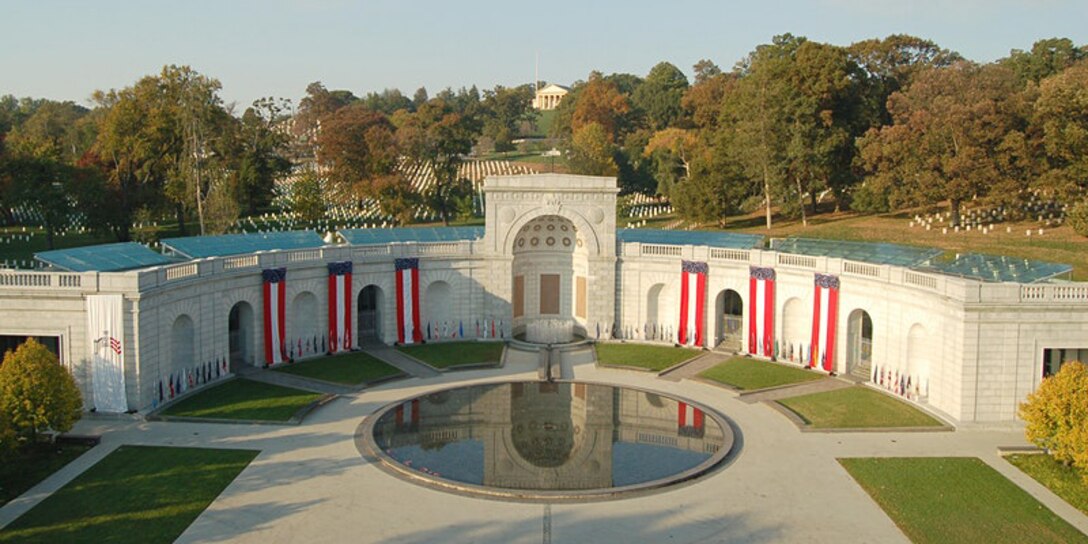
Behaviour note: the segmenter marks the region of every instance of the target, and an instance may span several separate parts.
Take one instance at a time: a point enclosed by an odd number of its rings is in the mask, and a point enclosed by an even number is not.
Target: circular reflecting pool
[[[724,417],[698,405],[657,392],[602,384],[575,382],[516,382],[467,386],[443,390],[387,406],[363,423],[358,434],[359,447],[399,474],[447,488],[493,496],[552,499],[560,498],[587,499],[659,487],[696,477],[724,460],[734,448],[734,432]]]

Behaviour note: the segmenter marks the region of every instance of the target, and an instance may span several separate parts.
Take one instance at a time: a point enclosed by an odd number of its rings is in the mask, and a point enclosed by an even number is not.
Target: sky
[[[288,97],[297,103],[309,83],[320,80],[328,89],[347,89],[358,95],[397,87],[409,96],[422,85],[432,94],[444,88],[510,86],[531,82],[537,65],[540,79],[563,84],[586,79],[591,70],[645,74],[658,62],[669,61],[690,76],[696,61],[708,58],[727,70],[757,46],[784,32],[838,45],[902,32],[925,38],[978,62],[989,62],[1008,55],[1010,49],[1029,49],[1038,38],[1067,37],[1079,46],[1088,43],[1088,0],[760,0],[747,2],[698,0],[617,1],[569,0],[525,1],[465,0],[449,1],[249,0],[119,1],[0,0],[0,93],[87,103],[93,91],[125,87],[169,64],[187,65],[222,82],[222,98],[243,108],[260,96]]]

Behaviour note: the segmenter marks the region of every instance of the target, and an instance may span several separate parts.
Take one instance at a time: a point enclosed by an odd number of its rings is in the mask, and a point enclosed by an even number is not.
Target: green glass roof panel
[[[422,243],[460,241],[481,239],[484,235],[484,227],[478,226],[470,226],[466,227],[406,227],[362,229],[342,229],[337,232],[349,243],[355,245],[373,245],[403,242],[413,242]]]
[[[156,252],[136,242],[124,242],[46,251],[34,254],[36,259],[51,266],[74,272],[97,271],[101,272],[122,271],[175,263],[178,259]]]
[[[762,246],[764,237],[760,235],[717,231],[692,231],[645,229],[617,229],[617,241],[621,243],[635,242],[649,244],[681,245],[705,246],[722,248],[743,249],[750,249]]]
[[[321,237],[315,231],[292,231],[261,233],[215,235],[164,239],[161,245],[173,252],[191,258],[202,258],[252,253],[260,251],[286,250],[316,248],[325,245]]]
[[[939,273],[990,282],[1003,282],[1032,283],[1066,275],[1072,271],[1072,266],[1065,264],[1045,262],[1013,257],[972,253],[940,255],[916,266],[918,270]]]
[[[784,239],[771,239],[771,249],[786,253],[837,258],[869,263],[902,266],[913,266],[933,258],[941,254],[943,250],[932,248],[925,248],[895,244],[801,238],[786,238]]]

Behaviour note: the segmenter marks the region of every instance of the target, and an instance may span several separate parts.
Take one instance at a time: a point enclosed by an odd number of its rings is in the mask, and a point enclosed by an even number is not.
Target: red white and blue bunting
[[[266,366],[282,363],[287,359],[285,348],[285,291],[286,269],[282,268],[262,270],[264,315],[264,332],[265,360]]]
[[[809,363],[812,368],[821,368],[825,371],[833,372],[835,340],[838,306],[838,297],[840,284],[838,276],[827,275],[818,273],[815,276],[815,289],[812,334]]]
[[[327,265],[329,274],[328,279],[328,350],[331,354],[346,351],[352,349],[352,338],[351,334],[352,324],[351,313],[352,261],[332,262]],[[298,351],[303,352],[303,347],[300,339]],[[316,347],[316,339],[313,346]]]
[[[396,258],[395,262],[396,278],[396,305],[397,335],[399,344],[409,344],[422,342],[424,330],[420,325],[419,287],[419,258]]]
[[[775,291],[776,273],[773,268],[759,267],[752,266],[750,270],[749,297],[749,320],[748,351],[752,354],[767,357],[774,357],[774,337]]]
[[[706,285],[708,272],[708,266],[706,262],[682,261],[681,293],[680,300],[680,316],[678,334],[678,343],[690,346],[702,346],[704,341]]]

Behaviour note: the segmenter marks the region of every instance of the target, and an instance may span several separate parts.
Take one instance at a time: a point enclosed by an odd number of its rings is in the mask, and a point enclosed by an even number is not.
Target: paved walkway
[[[847,388],[856,385],[850,381],[828,377],[808,382],[804,382],[769,390],[739,395],[740,400],[747,403],[756,403],[766,401],[773,401],[786,398]]]
[[[470,383],[536,379],[536,361],[508,360],[504,368],[472,370],[387,383],[339,398],[313,413],[298,427],[90,419],[79,422],[74,433],[102,435],[102,444],[0,510],[2,526],[122,444],[136,444],[259,449],[261,453],[183,533],[178,542],[390,542],[566,543],[591,542],[811,542],[908,542],[904,535],[837,462],[836,458],[860,456],[975,456],[981,458],[1082,531],[1088,532],[1088,518],[1000,458],[998,446],[1026,446],[1022,431],[961,430],[953,433],[802,433],[782,415],[764,405],[744,403],[734,392],[693,380],[671,381],[646,373],[603,368],[581,361],[570,361],[576,378],[652,389],[705,404],[729,416],[740,430],[743,448],[730,465],[690,484],[652,495],[613,501],[548,505],[494,501],[449,494],[405,482],[376,467],[357,452],[353,436],[364,418],[384,405],[441,388]]]
[[[254,369],[239,373],[239,376],[255,381],[314,392],[344,395],[356,392],[358,388],[326,382],[321,380],[315,380],[304,377],[277,371],[260,369]]]
[[[659,376],[664,379],[672,381],[679,381],[683,379],[690,379],[707,370],[733,357],[733,355],[714,351],[708,351],[699,356],[694,360],[682,366],[673,368],[662,372]]]
[[[428,378],[441,375],[442,373],[432,367],[404,354],[392,347],[386,346],[364,346],[361,350],[391,365],[412,376],[423,378]]]

